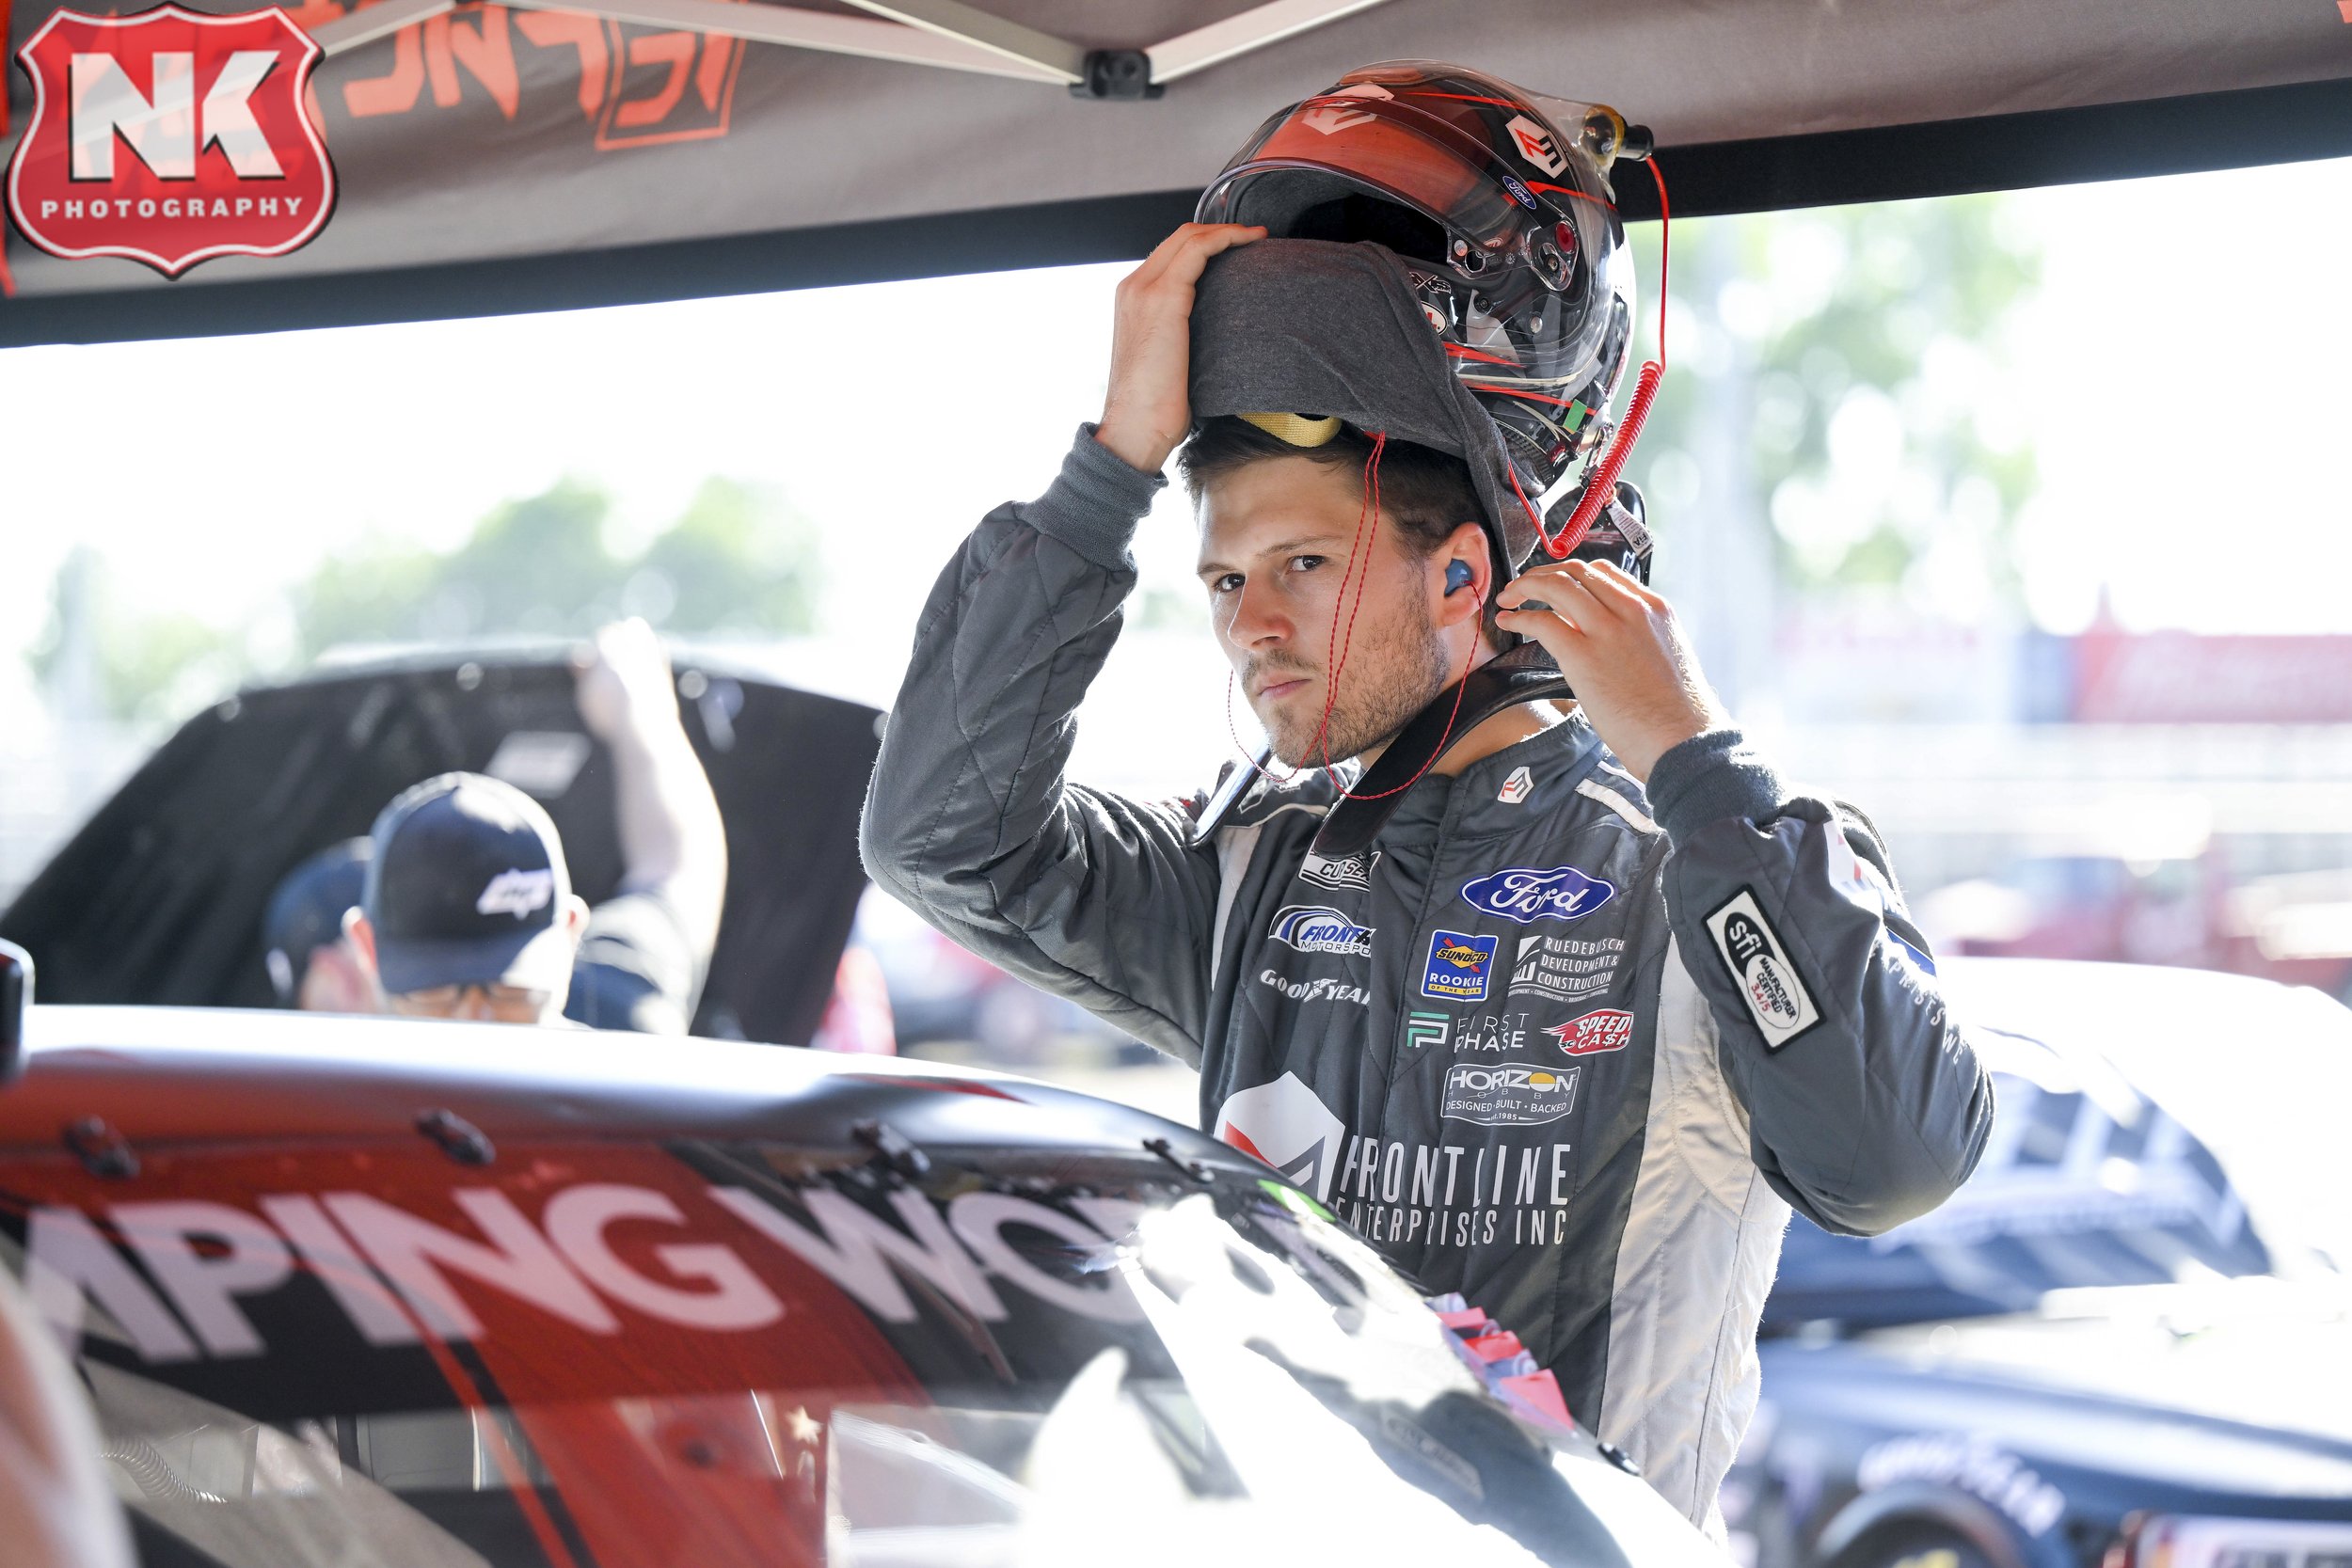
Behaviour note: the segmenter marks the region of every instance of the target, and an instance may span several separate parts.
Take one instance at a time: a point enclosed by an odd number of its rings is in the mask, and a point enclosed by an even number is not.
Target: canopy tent
[[[1264,115],[1372,59],[1447,57],[1566,97],[1609,103],[1654,129],[1678,213],[1719,213],[1910,197],[2352,154],[2352,0],[1652,0],[1614,7],[1568,0],[984,0],[985,11],[952,0],[519,0],[509,6],[443,0],[309,0],[291,14],[329,50],[312,88],[342,185],[334,218],[316,241],[285,258],[215,260],[173,283],[127,260],[55,260],[9,234],[0,276],[0,345],[244,331],[562,308],[1136,256],[1189,214],[1197,190]],[[12,54],[56,7],[38,0],[0,1]],[[31,107],[28,78],[14,70],[0,148],[22,132]],[[1629,218],[1655,206],[1645,180],[1621,192]]]

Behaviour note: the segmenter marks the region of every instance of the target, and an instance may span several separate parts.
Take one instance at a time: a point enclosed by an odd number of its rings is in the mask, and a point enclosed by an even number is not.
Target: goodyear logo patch
[[[1432,999],[1459,1002],[1482,1002],[1487,997],[1500,938],[1441,930],[1433,932],[1420,994]]]

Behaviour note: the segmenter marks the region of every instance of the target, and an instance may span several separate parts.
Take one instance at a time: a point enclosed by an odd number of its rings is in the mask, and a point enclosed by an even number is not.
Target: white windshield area
[[[2318,992],[2241,977],[2141,967],[1957,960],[1946,964],[1944,977],[1957,1015],[1996,1032],[1983,1045],[1994,1069],[2029,1075],[2040,1053],[2017,1040],[2047,1042],[2064,1059],[2066,1078],[2111,1117],[2144,1100],[2210,1152],[2283,1272],[2307,1271],[2325,1259],[2340,1271],[2352,1264],[2352,1227],[2336,1183],[2313,1181],[2312,1155],[2342,1141],[2344,1107],[2352,1103],[2352,1010]],[[2103,1173],[2111,1190],[2124,1194],[2137,1174],[2122,1163]],[[2022,1116],[2004,1135],[2027,1135]]]

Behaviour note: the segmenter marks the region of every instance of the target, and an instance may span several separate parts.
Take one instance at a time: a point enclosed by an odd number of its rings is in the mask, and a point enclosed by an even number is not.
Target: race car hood
[[[1112,1148],[1151,1165],[1142,1139],[1164,1136],[1177,1156],[1259,1175],[1259,1167],[1215,1140],[1119,1103],[976,1069],[938,1069],[884,1058],[848,1058],[717,1040],[671,1041],[651,1052],[641,1036],[592,1031],[219,1008],[42,1006],[28,1009],[26,1070],[0,1090],[0,1148],[56,1152],[60,1128],[95,1116],[130,1154],[215,1145],[419,1138],[421,1115],[443,1111],[491,1141],[556,1134],[600,1140],[766,1136],[820,1148],[861,1149],[852,1128],[878,1117],[915,1147],[986,1148],[1013,1154]]]
[[[623,872],[608,754],[582,732],[563,646],[524,653],[436,653],[350,667],[285,685],[246,690],[188,721],[92,817],[0,917],[0,932],[34,954],[42,1001],[266,1007],[273,1001],[259,930],[264,906],[281,876],[313,851],[368,831],[380,808],[405,786],[452,768],[492,772],[536,796],[558,825],[576,890],[593,905],[615,892]],[[817,1029],[865,879],[856,853],[857,816],[878,742],[875,709],[798,690],[739,669],[680,662],[681,716],[725,817],[730,865],[728,898],[694,1032],[801,1044]]]
[[[2057,1335],[2032,1358],[1981,1345],[1905,1335],[1816,1346],[1781,1340],[1763,1347],[1765,1385],[1775,1403],[1865,1428],[1884,1426],[1895,1410],[1907,1433],[2006,1451],[2055,1480],[2073,1470],[2211,1496],[2219,1512],[2243,1512],[2228,1498],[2327,1499],[2337,1509],[2352,1491],[2352,1433],[2344,1432],[2343,1323],[2308,1335],[2308,1344],[2279,1338],[2263,1359],[2271,1376],[2309,1396],[2291,1402],[2249,1374],[2233,1398],[2221,1361],[2188,1344],[2165,1354],[2144,1340],[2119,1335],[2117,1344],[2142,1349],[2135,1377],[2125,1351],[2090,1349],[2109,1326],[2088,1321],[2077,1333]],[[2294,1431],[2268,1427],[2292,1406]],[[2236,1363],[2253,1373],[2255,1357],[2241,1354]],[[2179,1375],[2203,1360],[2197,1376]]]
[[[1314,1200],[1237,1148],[1129,1107],[999,1074],[717,1041],[286,1012],[34,1006],[24,1074],[0,1089],[0,1265],[25,1277],[75,1354],[105,1434],[150,1460],[128,1503],[144,1539],[260,1542],[233,1560],[479,1561],[451,1533],[532,1527],[505,1486],[418,1486],[419,1475],[472,1475],[485,1404],[531,1445],[533,1496],[562,1505],[598,1563],[1099,1562],[1104,1543],[1148,1530],[1154,1562],[1267,1557],[1294,1539],[1354,1563],[1553,1562],[1597,1568],[1711,1568],[1720,1553],[1585,1430],[1517,1392],[1519,1370],[1477,1350]],[[277,1482],[185,1509],[193,1433],[228,1428],[320,1481],[289,1523]],[[327,1479],[287,1433],[324,1418],[363,1457]],[[160,1245],[199,1271],[136,1275],[130,1255]],[[401,1508],[373,1508],[389,1470]],[[1377,1499],[1335,1519],[1332,1497]],[[380,1461],[382,1433],[407,1445]]]

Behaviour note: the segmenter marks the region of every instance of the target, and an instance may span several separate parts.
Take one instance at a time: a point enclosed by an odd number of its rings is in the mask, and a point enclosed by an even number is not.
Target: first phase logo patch
[[[229,255],[280,256],[307,244],[326,225],[335,199],[335,180],[326,147],[305,103],[307,83],[325,52],[279,8],[214,16],[167,4],[129,16],[91,16],[62,9],[52,14],[17,54],[35,88],[33,113],[8,166],[6,202],[17,227],[31,244],[59,258],[119,257],[140,261],[173,278],[204,260]]]
[[[1426,958],[1424,977],[1420,988],[1422,996],[1436,1000],[1458,1002],[1482,1002],[1487,997],[1500,939],[1495,936],[1483,936],[1441,930],[1434,931]]]
[[[1820,1021],[1820,1016],[1786,950],[1749,890],[1744,889],[1708,916],[1706,924],[1770,1051],[1776,1051]]]

